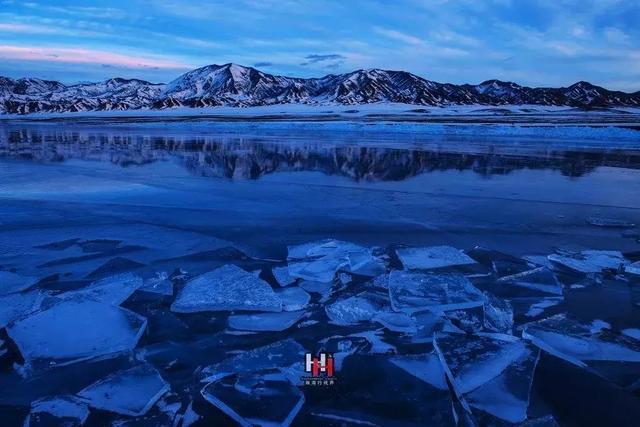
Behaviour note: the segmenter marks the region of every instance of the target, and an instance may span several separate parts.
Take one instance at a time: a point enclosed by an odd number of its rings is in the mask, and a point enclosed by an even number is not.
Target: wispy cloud
[[[185,69],[191,66],[182,62],[167,58],[121,54],[108,51],[92,49],[66,48],[4,45],[0,45],[0,58],[14,60],[49,62],[62,62],[72,64],[99,64],[130,68],[179,69]]]
[[[415,45],[419,45],[423,43],[423,40],[415,36],[406,33],[391,29],[385,28],[375,27],[374,30],[377,33],[393,40]]]
[[[253,67],[269,67],[273,65],[273,63],[266,61],[262,61],[264,62],[258,62],[254,63]]]

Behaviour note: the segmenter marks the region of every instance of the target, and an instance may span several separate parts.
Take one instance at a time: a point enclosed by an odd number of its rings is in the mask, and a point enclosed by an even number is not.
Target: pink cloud
[[[191,68],[191,66],[181,62],[169,58],[142,56],[136,56],[106,51],[74,48],[27,47],[23,46],[0,45],[0,58],[14,60],[35,61],[58,62],[81,64],[104,64],[121,67],[130,68],[150,68],[173,69],[182,69]]]

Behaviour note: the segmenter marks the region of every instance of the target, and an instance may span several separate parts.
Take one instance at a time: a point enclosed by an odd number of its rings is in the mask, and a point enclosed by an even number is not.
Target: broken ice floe
[[[90,300],[61,302],[16,322],[8,327],[7,331],[27,362],[46,361],[52,365],[62,365],[85,359],[117,353],[133,349],[144,331],[147,323],[145,318],[126,309]]]
[[[138,289],[141,291],[157,294],[165,296],[172,296],[174,291],[173,284],[165,272],[160,272],[162,273],[157,273],[155,277],[145,280],[143,285]]]
[[[640,261],[633,262],[635,263],[630,264],[625,267],[625,272],[633,275],[640,276]]]
[[[514,317],[513,308],[510,303],[506,300],[498,298],[488,293],[485,293],[485,297],[486,301],[483,308],[484,310],[484,325],[488,330],[502,333],[511,334],[512,332],[514,321]]]
[[[4,296],[0,296],[0,328],[2,328],[14,321],[22,317],[34,312],[39,309],[46,296],[47,295],[37,290],[23,293],[17,293]]]
[[[13,293],[20,292],[24,291],[35,285],[38,282],[38,278],[32,277],[22,276],[11,272],[5,271],[0,271],[0,295],[5,295]]]
[[[274,277],[279,285],[284,287],[293,284],[297,279],[289,274],[289,268],[287,265],[282,267],[277,267],[273,268],[272,272]]]
[[[547,293],[558,295],[562,295],[563,290],[562,286],[557,279],[554,273],[545,267],[539,267],[534,269],[511,275],[499,278],[498,282],[507,283],[530,289],[541,291]]]
[[[266,427],[279,426],[286,427],[290,425],[304,404],[304,395],[297,387],[293,385],[281,374],[277,372],[264,371],[262,372],[246,373],[223,378],[208,384],[200,391],[203,397],[242,426],[262,426]]]
[[[220,378],[227,375],[240,372],[250,372],[265,369],[287,367],[304,359],[305,352],[301,345],[291,339],[286,339],[268,345],[243,352],[237,355],[204,369],[204,373],[210,375],[209,380]]]
[[[434,345],[445,371],[454,390],[467,410],[473,407],[512,423],[521,422],[526,419],[533,374],[539,357],[539,352],[525,341],[509,335],[499,334],[484,334],[477,336],[458,334],[438,334],[434,340]]]
[[[391,363],[401,368],[410,374],[435,387],[442,390],[448,390],[445,374],[440,361],[436,354],[419,354],[417,355],[409,355],[395,356],[390,359]]]
[[[397,249],[396,252],[405,269],[413,270],[416,269],[432,269],[445,267],[475,264],[475,261],[460,250],[449,246],[434,246],[432,247],[404,248]]]
[[[107,304],[120,305],[125,301],[139,288],[143,285],[143,279],[136,275],[131,273],[125,273],[112,276],[93,282],[87,287],[76,290],[66,292],[56,296],[64,300],[92,300]]]
[[[155,404],[158,399],[170,389],[169,385],[165,382],[156,369],[146,363],[132,368],[114,373],[80,391],[77,396],[92,407],[124,415],[137,416],[143,415]]]
[[[626,335],[606,329],[594,328],[593,324],[584,324],[563,314],[559,314],[527,325],[523,329],[522,336],[549,353],[582,367],[586,367],[588,361],[603,361],[640,362],[640,341]]]
[[[366,292],[361,294],[337,301],[325,307],[325,312],[332,323],[339,325],[351,325],[370,320],[379,312],[383,305],[383,300],[375,294]]]
[[[217,269],[199,276],[189,281],[179,293],[171,307],[172,311],[182,313],[205,311],[231,311],[236,310],[282,312],[282,301],[268,284],[254,275],[234,265],[226,265]]]
[[[456,274],[445,274],[392,271],[389,276],[389,294],[392,307],[394,311],[400,311],[410,314],[420,310],[443,311],[457,309],[462,309],[482,306],[484,302],[484,295],[472,285],[470,281],[462,275]]]
[[[542,298],[531,304],[528,310],[524,315],[527,317],[536,317],[540,315],[547,309],[554,306],[558,305],[563,302],[564,299],[561,297],[546,297]],[[524,298],[520,301],[525,300]],[[531,300],[536,300],[534,299],[528,299]]]
[[[563,255],[557,254],[550,254],[547,258],[554,263],[580,273],[599,273],[606,269],[618,270],[628,262],[619,251],[589,250],[585,250],[578,253],[572,253]]]
[[[375,315],[372,320],[379,323],[389,330],[389,331],[401,333],[413,334],[417,333],[417,327],[413,318],[405,313],[384,311]]]
[[[301,310],[299,311],[286,311],[275,313],[237,314],[239,315],[233,315],[228,318],[228,324],[230,328],[238,330],[251,331],[283,331],[291,327],[305,316],[305,311]]]
[[[306,291],[299,287],[289,287],[276,291],[276,293],[281,299],[282,301],[282,309],[285,311],[296,311],[304,309],[308,304],[311,298],[309,294]]]
[[[63,395],[55,397],[41,399],[32,403],[30,413],[24,425],[27,427],[31,425],[83,425],[86,421],[89,415],[88,405],[74,396]],[[49,422],[45,421],[47,417]]]
[[[381,260],[373,256],[370,249],[347,242],[335,240],[322,240],[301,245],[289,247],[288,259],[290,260],[288,273],[291,277],[320,282],[331,282],[340,269],[344,269],[355,274],[374,276],[384,272],[386,268]]]

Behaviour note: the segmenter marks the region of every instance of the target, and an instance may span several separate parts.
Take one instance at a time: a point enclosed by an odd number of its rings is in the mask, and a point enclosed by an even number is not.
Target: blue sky
[[[116,76],[141,78],[157,82],[169,81],[186,71],[207,64],[232,62],[252,66],[274,74],[304,76],[319,76],[362,68],[403,69],[435,81],[458,83],[478,83],[491,77],[536,86],[563,86],[583,79],[618,90],[639,91],[640,85],[640,0],[399,0],[395,1],[359,0],[242,0],[220,1],[192,0],[123,0],[101,1],[61,0],[0,0],[0,74],[12,77],[30,76],[71,82],[100,80]]]

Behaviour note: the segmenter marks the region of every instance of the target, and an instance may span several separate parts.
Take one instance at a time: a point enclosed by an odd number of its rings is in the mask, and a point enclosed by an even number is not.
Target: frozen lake
[[[537,295],[501,295],[492,280],[521,272],[522,257],[575,254],[585,250],[620,251],[629,265],[640,257],[640,131],[621,128],[597,128],[318,123],[107,122],[96,119],[76,124],[65,122],[0,122],[0,269],[40,280],[38,286],[52,296],[79,289],[108,274],[133,271],[146,280],[159,271],[185,270],[190,278],[226,264],[235,264],[274,284],[271,267],[284,264],[291,246],[324,239],[334,239],[377,250],[389,270],[408,265],[395,251],[401,247],[449,246],[463,250],[483,268],[463,272],[478,288],[512,300],[517,337],[528,322],[564,312],[589,325],[597,319],[615,331],[640,328],[639,276],[602,269],[582,275],[560,269],[561,261],[548,265],[559,278],[561,291],[551,298]],[[226,315],[173,314],[166,299],[156,307],[131,297],[122,306],[149,319],[147,333],[136,347],[137,357],[157,368],[172,389],[147,415],[149,423],[164,423],[167,411],[159,407],[177,402],[181,415],[191,400],[201,422],[232,422],[210,403],[226,385],[214,382],[200,393],[194,371],[223,359],[238,348],[250,349],[292,336],[307,348],[333,335],[371,332],[361,324],[348,324],[330,334],[322,330],[258,333],[247,336],[224,334]],[[542,347],[528,408],[529,419],[552,415],[561,426],[605,425],[615,416],[621,425],[640,416],[640,359],[628,358],[622,367],[598,366],[582,369]],[[294,424],[359,423],[410,425],[451,425],[451,398],[441,389],[422,390],[414,376],[400,377],[393,387],[407,391],[409,399],[432,399],[433,408],[382,399],[387,386],[380,379],[372,380],[370,393],[356,387],[367,387],[366,367],[392,377],[403,362],[386,363],[383,351],[354,352],[338,375],[342,387],[332,391],[304,390],[306,402]],[[27,375],[12,367],[26,361],[14,344],[0,362],[0,413],[20,424],[34,400],[53,395],[75,394],[101,377],[100,372],[128,368],[132,362],[123,356],[78,362],[44,375],[38,366]],[[467,402],[480,425],[517,420],[486,402],[459,383],[452,392],[457,414],[464,413]],[[388,329],[386,344],[394,346],[398,355],[432,354],[432,343],[408,343]],[[99,405],[91,420],[111,423],[115,416]],[[488,250],[509,254],[511,266],[501,271],[501,257]],[[356,294],[352,291],[330,295],[329,303]],[[360,286],[370,279],[355,274],[350,280]],[[0,330],[0,341],[20,341]],[[446,345],[459,345],[445,340],[440,351],[447,360]],[[383,410],[363,402],[380,400]],[[528,298],[529,305],[522,309],[517,305]],[[634,342],[635,354],[640,355],[640,343]],[[523,352],[517,363],[528,364]],[[64,374],[76,376],[66,383]],[[482,393],[497,393],[492,387]]]

